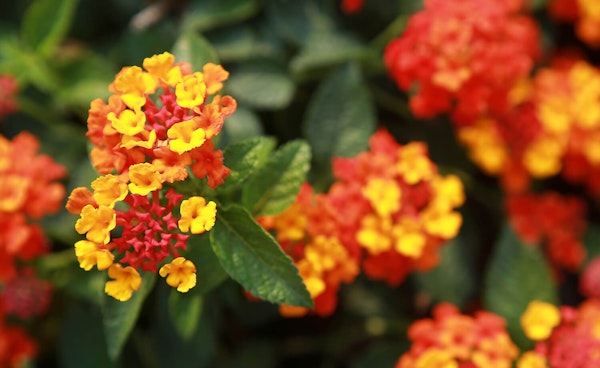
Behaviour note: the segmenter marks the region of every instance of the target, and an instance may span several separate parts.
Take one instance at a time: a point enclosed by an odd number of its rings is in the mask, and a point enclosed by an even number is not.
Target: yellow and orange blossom
[[[137,270],[130,266],[123,267],[121,264],[115,263],[108,268],[108,275],[112,280],[105,283],[105,293],[120,301],[126,301],[131,298],[133,291],[138,291],[141,286],[142,279]]]
[[[183,257],[177,257],[172,262],[162,266],[159,271],[160,277],[166,277],[166,282],[172,287],[177,288],[178,291],[184,293],[188,291],[196,285],[196,268],[192,261],[188,260]]]
[[[557,307],[550,303],[539,301],[532,301],[528,306],[526,310],[521,317],[521,325],[526,336],[532,340],[539,341],[547,339],[550,335],[552,331],[560,322],[561,318],[559,309]]]

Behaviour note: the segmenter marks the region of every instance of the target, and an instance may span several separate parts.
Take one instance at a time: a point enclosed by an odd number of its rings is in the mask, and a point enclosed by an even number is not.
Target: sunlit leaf
[[[228,272],[231,277],[239,283],[249,292],[257,297],[273,303],[301,306],[311,308],[313,304],[312,300],[298,273],[297,269],[290,258],[283,252],[277,243],[261,226],[257,224],[246,210],[241,207],[234,205],[228,208],[219,208],[216,225],[210,232],[211,236],[211,244],[224,269]]]
[[[286,144],[281,148],[259,169],[249,178],[242,191],[242,201],[247,208],[251,209],[254,215],[273,215],[282,211],[294,202],[301,185],[305,180],[310,164],[310,149],[304,141],[295,141]]]
[[[275,146],[275,140],[267,137],[255,137],[228,146],[224,151],[224,164],[231,170],[231,174],[219,188],[220,191],[228,191],[239,186],[260,167],[264,164],[267,158],[268,154],[272,151]]]

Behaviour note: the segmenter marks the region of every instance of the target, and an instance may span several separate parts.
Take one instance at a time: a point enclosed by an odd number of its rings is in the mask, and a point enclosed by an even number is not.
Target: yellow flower
[[[434,197],[432,205],[436,207],[439,210],[447,211],[463,204],[465,199],[464,191],[462,183],[458,177],[454,175],[448,175],[444,177],[436,177],[431,183],[434,193]]]
[[[84,240],[82,240],[75,243],[75,253],[78,259],[81,268],[88,271],[97,265],[98,270],[104,270],[109,268],[113,264],[114,256],[108,249],[103,249],[100,244]]]
[[[116,92],[120,93],[122,101],[131,109],[138,110],[142,108],[146,101],[146,94],[152,93],[156,90],[157,84],[156,80],[149,74],[145,72],[138,66],[124,67],[116,76],[113,85]]]
[[[554,96],[548,98],[539,104],[537,112],[540,120],[544,126],[549,132],[556,133],[565,133],[570,127],[572,117],[568,108],[569,102],[564,97]]]
[[[206,85],[204,82],[202,73],[197,72],[191,75],[184,76],[180,82],[176,84],[175,88],[176,100],[177,104],[182,107],[191,109],[200,105],[204,102],[206,95]]]
[[[178,225],[181,231],[186,232],[190,231],[193,234],[200,234],[210,230],[214,226],[216,218],[216,203],[212,201],[206,203],[205,197],[195,196],[183,201],[182,202],[180,208],[181,218],[178,222]]]
[[[426,239],[417,222],[408,218],[402,220],[400,224],[394,226],[392,230],[394,238],[394,247],[397,252],[405,256],[413,258],[417,258],[421,256],[426,243]]]
[[[156,142],[157,138],[156,131],[152,129],[149,133],[147,130],[141,131],[142,139],[138,136],[123,135],[121,141],[121,147],[129,150],[135,147],[139,147],[149,149],[153,148]]]
[[[460,367],[450,352],[441,349],[431,348],[424,352],[416,361],[414,367],[417,368],[457,368]]]
[[[563,145],[555,139],[547,138],[542,138],[532,143],[525,152],[523,158],[523,164],[533,177],[541,178],[548,177],[559,173],[561,169],[561,157],[563,153]]]
[[[118,117],[116,116],[114,112],[109,112],[107,115],[107,119],[111,121],[112,127],[118,132],[122,134],[132,136],[142,132],[144,130],[146,121],[146,115],[140,110],[132,110],[126,109],[120,113]]]
[[[363,218],[360,229],[356,235],[356,239],[360,245],[367,249],[370,254],[375,255],[391,249],[392,245],[391,231],[392,229],[392,223],[390,218],[381,218],[375,215],[369,214]]]
[[[569,71],[569,79],[570,83],[573,87],[573,100],[571,101],[570,108],[574,116],[576,124],[583,129],[590,130],[596,129],[600,123],[600,105],[597,103],[600,98],[600,74],[596,68],[584,62],[579,62]]]
[[[214,226],[217,215],[217,204],[212,201],[207,203],[205,198],[196,196],[182,201],[180,208],[181,218],[178,223],[180,230],[185,232],[189,231],[193,234],[201,234],[206,231],[209,231]]]
[[[371,179],[363,189],[363,194],[369,201],[371,205],[376,211],[379,216],[383,217],[387,217],[398,211],[401,205],[401,189],[395,180],[375,178],[376,179]]]
[[[175,58],[173,55],[168,52],[164,52],[164,53],[143,59],[143,66],[154,79],[162,81],[170,86],[173,86],[182,79],[182,74],[179,66],[174,66]]]
[[[561,318],[558,308],[552,304],[539,301],[532,301],[527,308],[521,317],[520,322],[526,336],[535,341],[539,341],[547,339],[551,334],[553,329],[560,324]]]
[[[110,241],[110,231],[116,227],[116,213],[112,208],[105,206],[100,206],[97,208],[89,204],[82,208],[80,219],[76,221],[75,228],[80,235],[86,233],[86,238],[90,241],[97,243],[106,244]]]
[[[180,292],[187,292],[196,285],[196,268],[192,261],[188,260],[183,257],[179,257],[174,259],[171,263],[166,264],[160,268],[159,273],[162,278],[166,277],[167,284],[175,288]]]
[[[289,240],[294,241],[301,240],[305,235],[308,219],[303,206],[299,203],[292,203],[285,211],[274,217],[274,226],[277,231],[277,237],[279,241]]]
[[[475,125],[462,127],[458,131],[458,137],[461,142],[467,146],[469,157],[488,174],[499,174],[507,163],[509,154],[505,144],[495,128],[496,123],[492,120],[486,119],[481,119]]]
[[[444,212],[433,210],[426,208],[422,214],[423,225],[425,230],[432,235],[447,239],[454,238],[458,233],[462,224],[462,217],[460,213],[456,212]]]
[[[427,155],[427,148],[425,144],[420,142],[412,142],[400,148],[398,162],[396,166],[397,171],[404,179],[406,183],[410,185],[417,184],[418,182],[432,178],[435,172],[435,167],[429,159]]]
[[[195,119],[184,121],[173,125],[167,132],[169,139],[169,147],[171,151],[181,154],[201,146],[205,141],[205,133],[204,129],[198,127]]]
[[[314,270],[319,273],[330,271],[340,262],[348,257],[347,251],[336,237],[328,237],[321,235],[319,235],[309,244],[305,248],[305,259],[310,262]]]
[[[133,291],[138,291],[141,286],[142,279],[137,270],[130,266],[124,267],[117,263],[114,263],[108,270],[108,275],[113,281],[107,281],[105,285],[105,293],[120,301],[126,301],[131,298]]]
[[[152,164],[148,163],[141,163],[130,166],[129,171],[129,183],[128,187],[132,194],[145,195],[155,190],[162,188],[162,184],[160,180],[160,174]]]
[[[98,178],[91,183],[91,186],[94,191],[93,197],[97,204],[113,208],[116,202],[123,200],[128,193],[127,184],[123,183],[115,176],[111,174],[107,174]]]
[[[410,230],[406,229],[401,226],[395,226],[394,229],[394,237],[395,241],[394,248],[399,253],[405,256],[413,258],[419,258],[423,253],[423,249],[425,246],[425,237],[420,231],[416,230]]]
[[[517,368],[548,368],[547,362],[545,357],[533,351],[528,351],[521,356],[517,362]]]

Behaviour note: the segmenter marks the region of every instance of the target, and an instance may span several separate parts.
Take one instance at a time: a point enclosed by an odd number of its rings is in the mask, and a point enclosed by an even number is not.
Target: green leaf
[[[318,32],[310,35],[299,54],[293,58],[290,64],[291,69],[294,73],[305,72],[310,69],[338,64],[344,62],[354,60],[366,60],[369,56],[373,56],[374,52],[350,35],[337,32]],[[374,56],[380,58],[380,55]]]
[[[237,25],[213,31],[206,36],[215,49],[220,58],[224,62],[237,62],[250,59],[272,57],[277,56],[278,52],[277,47],[261,37],[252,27],[246,24]]]
[[[70,27],[78,0],[36,0],[28,9],[24,16],[22,32],[24,42],[40,55],[46,57],[52,56],[55,52],[57,47],[67,33]]]
[[[97,307],[88,305],[84,306],[77,303],[71,303],[65,313],[62,314],[64,317],[60,326],[57,346],[58,362],[60,367],[69,368],[78,368],[82,367],[91,368],[105,368],[119,366],[115,362],[111,362],[107,354],[102,328],[102,315]]]
[[[287,0],[272,0],[268,1],[266,9],[271,28],[275,30],[276,34],[287,41],[299,45],[304,44],[309,35],[328,32],[335,28],[335,23],[332,18],[330,10],[328,11],[326,2],[318,0],[291,1]]]
[[[202,0],[200,1],[195,1],[186,9],[183,21],[183,28],[187,30],[204,31],[212,28],[235,23],[250,17],[256,13],[260,8],[258,0]]]
[[[13,75],[23,87],[30,83],[32,83],[41,90],[45,92],[54,91],[57,89],[58,79],[52,70],[48,66],[44,59],[32,51],[24,48],[18,38],[12,35],[8,35],[0,39],[0,73],[7,73]]]
[[[111,93],[108,88],[113,79],[117,69],[110,60],[100,55],[86,51],[74,58],[62,62],[58,71],[62,82],[61,87],[54,95],[57,102],[69,108],[77,107],[84,117],[86,117],[92,100],[99,98],[107,100]]]
[[[228,278],[228,275],[221,266],[210,244],[210,239],[208,234],[203,234],[199,235],[193,235],[188,239],[187,246],[188,251],[184,255],[194,263],[196,267],[197,283],[195,287],[188,291],[188,294],[195,294],[202,295],[207,293],[219,285]]]
[[[218,188],[219,191],[228,191],[239,186],[262,165],[264,164],[267,157],[272,151],[276,143],[273,138],[263,137],[256,137],[245,140],[241,142],[229,145],[224,151],[224,165],[231,170],[231,174],[226,179],[223,185]]]
[[[170,302],[169,293],[177,292],[165,283],[161,283],[157,288],[154,309],[156,318],[151,325],[148,337],[148,343],[143,346],[148,350],[144,352],[147,359],[146,367],[213,367],[209,363],[215,352],[215,337],[217,333],[213,324],[215,320],[215,312],[210,303],[208,298],[204,300],[203,309],[196,324],[194,333],[187,339],[183,339],[169,318],[163,318],[170,313]]]
[[[219,60],[215,50],[207,40],[196,32],[188,31],[181,34],[177,40],[172,50],[172,52],[178,62],[190,62],[194,71],[201,71],[203,66],[207,63],[210,62],[218,64]]]
[[[226,84],[226,92],[236,97],[240,103],[244,103],[252,107],[262,109],[280,109],[285,107],[291,102],[295,89],[295,85],[285,66],[278,63],[270,59],[263,59],[250,61],[239,65],[231,70],[230,77]]]
[[[301,185],[306,179],[306,175],[310,166],[310,149],[304,141],[297,140],[288,143],[281,148],[258,170],[251,176],[243,187],[242,196],[242,201],[246,208],[250,208],[254,216],[278,214],[294,202]]]
[[[590,261],[594,258],[600,255],[600,226],[594,224],[590,224],[586,232],[583,237],[582,241],[586,249],[586,262]]]
[[[169,316],[175,328],[183,340],[189,341],[195,332],[202,313],[203,299],[201,295],[197,293],[182,293],[172,288],[168,301],[169,309]]]
[[[557,291],[549,269],[539,247],[528,246],[521,241],[508,225],[505,225],[492,256],[485,278],[484,302],[486,309],[503,317],[507,320],[507,329],[515,343],[523,349],[530,349],[533,343],[526,338],[520,326],[520,317],[530,302],[534,300],[539,300],[557,304],[558,300]]]
[[[69,249],[63,251],[50,253],[36,259],[34,263],[37,274],[43,279],[50,281],[55,288],[64,290],[73,296],[98,304],[100,304],[103,294],[103,289],[106,277],[105,273],[96,270],[86,271],[80,268],[76,258],[74,250]]]
[[[251,110],[238,105],[237,109],[231,116],[227,118],[221,133],[221,138],[219,142],[220,147],[225,147],[233,143],[237,143],[251,137],[260,136],[264,135],[262,126],[259,116]]]
[[[352,63],[337,68],[328,78],[324,80],[310,100],[303,124],[304,135],[312,148],[315,162],[323,168],[330,168],[331,159],[335,156],[351,157],[356,155],[367,148],[368,140],[374,131],[376,124],[375,110],[373,100],[367,88],[366,83],[357,65]]]
[[[273,303],[301,306],[309,308],[313,308],[313,302],[300,277],[297,269],[290,258],[285,254],[275,240],[261,226],[257,224],[244,208],[235,205],[228,208],[224,208],[219,210],[215,226],[210,233],[211,244],[224,269],[228,272],[231,277],[239,283],[249,292],[255,296]]]
[[[142,284],[140,290],[133,293],[132,298],[125,302],[121,302],[107,295],[105,296],[103,306],[103,322],[108,354],[112,360],[116,360],[119,356],[139,316],[144,301],[152,289],[157,276],[153,273],[142,273]]]
[[[433,269],[425,273],[417,273],[413,275],[416,282],[420,290],[424,290],[430,294],[435,304],[444,301],[452,303],[460,307],[464,307],[471,299],[475,293],[477,285],[477,275],[475,271],[475,260],[473,256],[473,247],[466,243],[465,236],[460,236],[450,241],[440,249],[440,263]]]

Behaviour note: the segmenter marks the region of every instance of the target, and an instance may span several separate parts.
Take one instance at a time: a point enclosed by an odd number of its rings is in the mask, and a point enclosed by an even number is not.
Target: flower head
[[[178,223],[180,229],[185,232],[189,231],[194,234],[200,234],[210,230],[214,226],[216,218],[216,203],[212,201],[206,202],[205,198],[196,196],[195,196],[183,201],[182,201],[180,210],[181,214],[181,218]]]
[[[109,88],[112,93],[107,102],[97,99],[90,104],[87,135],[93,146],[90,154],[93,165],[102,175],[91,183],[91,189],[75,187],[66,205],[68,211],[81,216],[75,225],[76,230],[87,237],[75,244],[75,252],[81,267],[88,271],[96,266],[100,270],[107,270],[113,280],[106,283],[105,292],[119,300],[127,300],[141,285],[140,271],[158,273],[167,278],[167,282],[183,292],[195,285],[195,266],[180,255],[187,250],[187,233],[200,234],[210,230],[215,224],[216,202],[193,196],[184,200],[184,195],[167,186],[187,179],[190,173],[200,179],[207,178],[207,183],[212,189],[223,183],[231,171],[223,165],[223,153],[216,149],[211,139],[219,134],[226,118],[236,110],[236,102],[232,97],[217,95],[229,74],[220,65],[206,64],[201,72],[193,73],[189,64],[176,62],[172,54],[166,52],[143,59],[143,68],[136,66],[124,67],[115,77]],[[11,197],[18,199],[17,193]]]
[[[115,262],[108,270],[108,275],[112,280],[105,283],[105,292],[109,295],[120,301],[126,301],[131,298],[133,291],[138,291],[141,286],[142,279],[139,273],[132,266],[123,267],[119,264]]]
[[[131,166],[129,170],[129,182],[128,187],[132,194],[142,195],[146,195],[153,191],[160,189],[162,186],[161,178],[160,174],[152,164],[148,163],[139,163]]]
[[[560,322],[560,314],[558,308],[551,304],[539,301],[533,301],[528,306],[526,310],[521,317],[521,324],[526,336],[531,339],[536,341],[548,339],[552,331]]]
[[[177,288],[178,291],[185,293],[196,285],[196,267],[191,261],[186,259],[183,257],[178,257],[169,263],[161,267],[159,273],[161,277],[165,277],[168,284],[172,287]]]
[[[402,90],[415,90],[410,100],[410,108],[415,115],[428,118],[443,112],[451,112],[455,122],[462,125],[469,125],[482,115],[503,109],[510,89],[515,81],[529,73],[539,52],[538,29],[531,19],[517,13],[523,1],[507,2],[491,2],[479,0],[466,0],[454,1],[426,0],[423,10],[412,15],[404,32],[400,37],[391,41],[384,52],[384,61],[391,76]]]
[[[100,244],[85,240],[82,240],[75,243],[75,253],[81,268],[88,271],[97,265],[98,270],[106,270],[113,264],[114,256],[109,250],[109,249]]]
[[[82,209],[80,218],[76,223],[75,228],[79,234],[86,234],[87,239],[93,242],[104,244],[107,244],[110,240],[110,231],[114,229],[116,225],[116,213],[112,208],[105,206],[100,206],[97,208],[91,205],[87,205]]]

